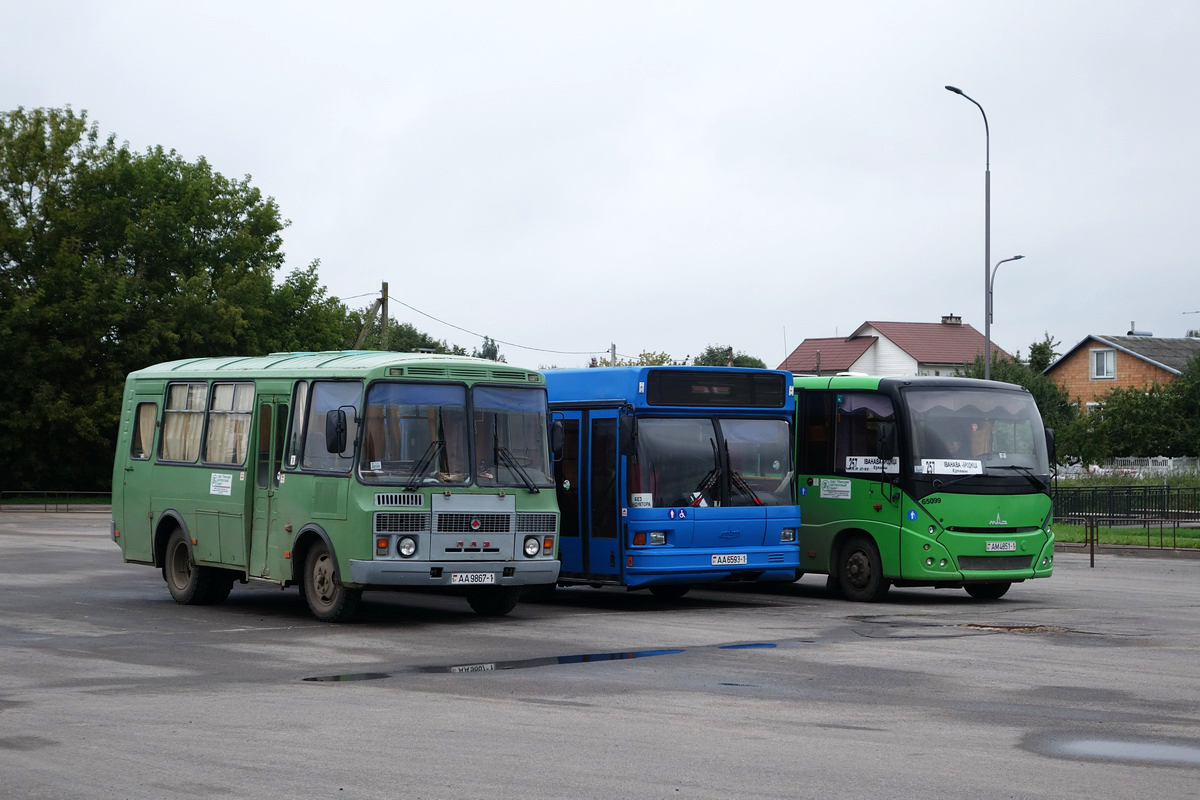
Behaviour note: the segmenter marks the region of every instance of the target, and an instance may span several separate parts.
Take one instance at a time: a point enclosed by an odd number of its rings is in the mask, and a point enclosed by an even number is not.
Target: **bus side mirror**
[[[1046,443],[1049,465],[1052,471],[1057,463],[1056,440],[1055,430],[1047,428],[1045,431]]]
[[[627,456],[636,454],[636,440],[637,436],[635,419],[630,416],[621,416],[619,419],[619,429],[618,433],[619,447],[620,454]]]
[[[894,423],[888,422],[881,422],[878,429],[877,451],[877,455],[881,462],[886,464],[896,457],[896,431]]]
[[[326,450],[331,453],[341,453],[346,449],[347,439],[347,419],[345,411],[341,408],[327,411],[325,428]]]
[[[551,422],[550,429],[550,447],[553,460],[557,461],[561,459],[563,451],[565,438],[563,421],[556,419]]]

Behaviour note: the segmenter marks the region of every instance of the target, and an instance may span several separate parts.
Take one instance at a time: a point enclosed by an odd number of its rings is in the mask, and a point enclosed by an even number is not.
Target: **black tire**
[[[825,589],[829,597],[834,598],[839,598],[843,597],[840,582],[836,573],[827,575]]]
[[[222,570],[214,569],[212,578],[205,602],[209,604],[220,604],[227,599],[237,578],[236,574],[228,570]]]
[[[555,596],[556,584],[539,584],[524,586],[521,592],[521,602],[548,603],[553,601]]]
[[[301,590],[310,611],[316,619],[326,622],[340,622],[352,619],[357,612],[361,601],[362,590],[346,588],[340,581],[337,573],[336,560],[331,550],[323,541],[319,541],[310,548],[306,557]]]
[[[989,583],[967,584],[964,587],[968,594],[973,598],[980,600],[996,600],[1005,595],[1011,586],[1011,582],[999,582],[997,583]]]
[[[193,559],[189,543],[181,530],[177,527],[169,536],[163,560],[162,573],[172,597],[177,603],[188,605],[202,605],[210,602],[214,577],[214,570],[196,565]]]
[[[883,576],[881,558],[873,539],[864,535],[856,535],[849,538],[840,550],[837,562],[837,577],[842,594],[846,599],[857,602],[874,602],[884,598],[891,584]]]
[[[691,589],[690,585],[674,584],[667,584],[665,585],[657,585],[649,587],[649,590],[655,597],[666,600],[678,600],[685,596]]]
[[[481,616],[490,617],[498,617],[505,616],[515,608],[521,596],[521,587],[496,587],[492,588],[472,590],[467,596],[468,603],[473,610]]]

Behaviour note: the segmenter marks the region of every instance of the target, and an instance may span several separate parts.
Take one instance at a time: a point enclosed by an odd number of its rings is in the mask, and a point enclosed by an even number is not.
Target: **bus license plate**
[[[494,584],[497,576],[493,573],[482,573],[475,572],[471,573],[451,573],[451,584],[469,584],[473,585],[484,584]]]
[[[713,566],[722,565],[743,565],[747,564],[747,554],[714,554],[711,558],[711,562]]]
[[[1016,541],[990,541],[985,543],[985,550],[988,552],[1015,552],[1016,548]]]

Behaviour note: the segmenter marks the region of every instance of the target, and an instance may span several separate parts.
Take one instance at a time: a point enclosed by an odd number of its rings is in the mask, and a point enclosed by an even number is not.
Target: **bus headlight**
[[[650,545],[666,545],[666,531],[652,531],[649,533]]]
[[[413,537],[405,536],[400,538],[397,544],[397,551],[400,556],[406,558],[412,557],[417,552],[417,542]]]
[[[541,540],[535,536],[531,536],[524,539],[523,547],[524,555],[530,559],[540,554],[543,548]]]
[[[797,541],[796,530],[795,528],[783,528],[781,532],[781,543],[793,543]]]

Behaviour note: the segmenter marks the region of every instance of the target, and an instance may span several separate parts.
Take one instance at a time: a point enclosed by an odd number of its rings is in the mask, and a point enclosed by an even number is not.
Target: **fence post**
[[[1085,531],[1085,537],[1090,543],[1090,567],[1094,569],[1095,563],[1095,550],[1098,537],[1098,523],[1096,517],[1088,517]]]

